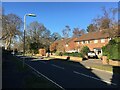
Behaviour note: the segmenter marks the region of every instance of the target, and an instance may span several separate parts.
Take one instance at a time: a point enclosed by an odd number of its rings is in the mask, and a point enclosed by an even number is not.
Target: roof
[[[53,43],[62,43],[66,44],[70,42],[75,39],[77,38],[72,37],[74,38],[63,38],[59,40],[57,40]]]
[[[98,39],[107,38],[109,37],[109,34],[107,33],[105,33],[101,31],[97,32],[90,32],[79,37],[75,42],[79,41],[92,40]]]

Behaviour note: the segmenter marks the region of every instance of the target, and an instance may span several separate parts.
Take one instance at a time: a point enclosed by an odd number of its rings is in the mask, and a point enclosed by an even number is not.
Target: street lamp
[[[29,13],[31,14],[25,14],[24,17],[24,39],[23,52],[23,56],[25,56],[25,40],[26,28],[26,16],[35,17],[36,17],[36,14],[35,14]],[[24,66],[24,58],[23,60],[23,68]]]

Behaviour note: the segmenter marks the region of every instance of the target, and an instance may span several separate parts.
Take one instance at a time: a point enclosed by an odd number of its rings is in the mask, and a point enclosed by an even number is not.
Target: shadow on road
[[[62,66],[66,66],[64,67],[68,69],[66,70],[72,70],[72,69],[78,72],[76,72],[78,75],[80,71],[80,75],[78,77],[82,76],[81,75],[85,77],[86,78],[87,78],[91,79],[90,84],[88,80],[89,85],[86,85],[86,82],[88,81],[84,81],[84,79],[79,82],[78,80],[74,81],[73,79],[72,81],[77,83],[70,84],[72,85],[71,89],[72,87],[76,88],[74,87],[79,88],[79,87],[86,88],[118,88],[112,84],[111,85],[107,83],[102,81],[102,79],[95,74],[93,73],[91,68],[87,68],[78,62],[71,61],[63,59],[52,59],[47,62],[53,63],[53,61],[56,65],[60,66],[64,65]],[[96,83],[102,83],[100,84],[96,85],[98,84]],[[77,84],[77,85],[74,84],[78,83]],[[76,86],[79,85],[78,87]]]
[[[109,85],[105,82],[102,81],[100,77],[99,77],[90,71],[93,71],[90,69],[85,68],[83,65],[77,62],[69,61],[70,60],[56,59],[52,59],[50,60],[44,60],[45,62],[49,63],[47,64],[43,64],[39,65],[39,61],[43,61],[42,60],[38,60],[38,62],[30,62],[34,65],[33,66],[39,67],[38,71],[39,70],[41,70],[41,72],[54,81],[56,81],[56,83],[58,83],[63,87],[66,89],[71,88],[109,88],[114,87],[113,85]],[[23,88],[22,85],[22,83],[20,87],[19,85],[15,86],[14,85],[16,85],[16,80],[19,84],[20,83],[22,82],[23,78],[21,75],[20,78],[13,78],[18,76],[13,76],[16,75],[14,71],[14,73],[15,74],[12,74],[13,69],[15,69],[16,68],[12,68],[12,70],[10,70],[10,68],[8,73],[7,71],[9,70],[5,70],[5,69],[12,67],[13,63],[12,62],[12,56],[9,52],[3,51],[3,55],[2,56],[3,58],[2,62],[3,60],[3,67],[2,69],[4,72],[2,76],[3,76],[3,78],[2,82],[4,82],[3,84],[4,88],[10,87],[10,86],[11,84],[12,85],[11,87],[18,87],[19,89],[19,87]],[[65,67],[65,70],[62,71],[62,70],[55,68],[51,67],[50,64],[52,64],[60,66]],[[120,80],[116,74],[113,74],[113,77],[111,81],[114,83],[115,82],[120,83],[120,81],[117,82],[116,80],[118,79]],[[113,72],[115,72],[119,69],[120,70],[118,67],[113,67]],[[25,58],[27,59],[31,59],[29,60],[35,59],[30,57],[31,58]],[[12,80],[12,83],[10,84],[10,82],[9,81]],[[11,61],[10,63],[6,61]],[[71,71],[74,70],[74,73]],[[4,63],[6,62],[7,64]],[[49,64],[49,68],[48,65],[48,64]],[[22,75],[24,76],[23,73]],[[9,72],[12,72],[11,73],[10,73]],[[11,74],[11,75],[10,75],[8,74]],[[12,79],[11,76],[12,75]],[[8,84],[7,82],[8,82],[9,82]],[[38,65],[40,66],[37,66]],[[40,69],[41,68],[43,69]]]

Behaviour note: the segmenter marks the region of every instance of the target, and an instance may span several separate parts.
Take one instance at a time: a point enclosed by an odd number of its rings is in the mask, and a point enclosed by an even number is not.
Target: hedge
[[[120,41],[119,43],[120,39],[120,38],[116,38],[114,39],[109,41],[109,43],[105,46],[102,47],[103,55],[103,56],[107,56],[109,59],[116,60],[120,60]]]
[[[79,53],[65,53],[62,55],[68,56],[81,57],[83,57],[83,54]]]

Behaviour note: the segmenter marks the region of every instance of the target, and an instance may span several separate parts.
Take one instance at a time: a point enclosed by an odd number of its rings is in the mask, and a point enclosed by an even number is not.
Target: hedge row
[[[120,54],[119,56],[120,52],[120,41],[119,43],[120,38],[116,38],[114,39],[109,41],[109,42],[106,46],[102,47],[104,57],[105,56],[106,56],[110,59],[116,60],[120,60]]]
[[[68,56],[81,57],[83,57],[83,54],[79,53],[65,53],[62,55]]]

